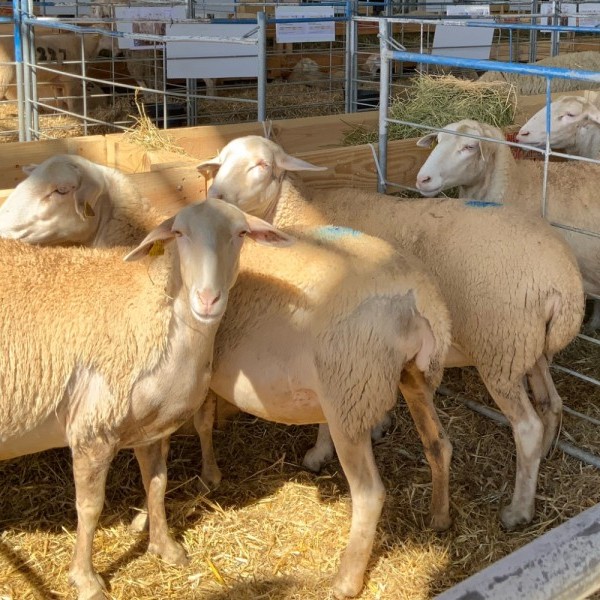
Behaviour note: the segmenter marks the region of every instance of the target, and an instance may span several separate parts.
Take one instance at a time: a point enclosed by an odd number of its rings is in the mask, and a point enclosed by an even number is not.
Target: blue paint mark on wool
[[[474,200],[468,200],[470,201],[465,201],[465,205],[467,206],[480,208],[493,207],[497,207],[502,206],[502,204],[495,202],[490,202]]]
[[[337,239],[348,236],[356,237],[362,234],[358,231],[351,228],[329,225],[331,226],[326,226],[320,227],[314,230],[315,235],[320,238],[325,239]]]

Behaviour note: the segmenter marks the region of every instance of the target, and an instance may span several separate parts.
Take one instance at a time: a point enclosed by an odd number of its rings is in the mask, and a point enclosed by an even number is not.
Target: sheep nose
[[[221,291],[217,292],[210,290],[204,290],[202,291],[198,291],[196,292],[198,299],[203,306],[208,309],[215,305],[221,297]]]
[[[417,185],[420,185],[425,184],[431,181],[431,177],[427,175],[421,175],[417,177]]]

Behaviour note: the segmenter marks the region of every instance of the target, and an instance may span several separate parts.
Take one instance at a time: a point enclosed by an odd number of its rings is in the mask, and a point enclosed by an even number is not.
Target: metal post
[[[381,18],[379,22],[380,54],[381,63],[380,70],[380,88],[379,111],[379,161],[381,172],[381,177],[378,183],[378,190],[381,194],[386,192],[387,168],[387,161],[388,113],[390,85],[390,64],[389,51],[387,45],[390,30],[387,18]]]
[[[263,12],[257,12],[258,36],[258,70],[257,93],[258,99],[257,118],[260,123],[266,120],[266,105],[267,83],[267,57],[266,14]]]
[[[23,62],[22,39],[22,28],[20,0],[13,0],[14,36],[14,48],[17,91],[17,102],[18,116],[19,138],[20,142],[25,141],[25,123],[24,100],[23,77]]]
[[[86,73],[86,65],[84,36],[82,33],[80,36],[81,44],[80,42],[81,58],[81,74],[83,78],[81,81],[82,95],[83,121],[84,135],[88,135],[87,104],[87,96]]]
[[[537,50],[537,30],[533,29],[530,32],[530,41],[529,62],[532,63],[536,62]],[[532,15],[537,15],[540,11],[540,4],[539,0],[532,0],[531,5],[531,11]],[[532,25],[537,24],[537,20],[535,16],[532,16],[530,20]]]
[[[31,48],[33,40],[33,34],[31,25],[22,22],[21,36],[23,56],[23,71],[25,122],[25,141],[32,141],[32,90],[35,85],[35,80],[32,70]],[[21,17],[26,13],[27,0],[21,0]],[[34,58],[35,56],[35,47],[34,49]]]
[[[347,20],[346,29],[346,63],[345,76],[346,80],[345,91],[345,105],[347,113],[356,112],[357,94],[356,86],[357,72],[357,41],[358,37],[357,32],[358,24],[353,18],[354,14],[357,14],[357,5],[348,0],[346,4],[346,16]]]
[[[552,25],[560,25],[560,0],[552,0]],[[559,51],[559,44],[560,32],[552,30],[551,35],[551,55],[554,56],[558,55]]]
[[[198,100],[197,102],[198,87],[197,78],[192,79],[186,79],[187,111],[187,126],[195,126],[198,122]],[[167,47],[165,43],[163,54],[163,79],[165,91],[163,98],[163,113],[165,117],[164,124],[166,129],[167,102],[166,89],[166,81]],[[188,19],[195,19],[195,4],[194,0],[188,0],[187,15]]]

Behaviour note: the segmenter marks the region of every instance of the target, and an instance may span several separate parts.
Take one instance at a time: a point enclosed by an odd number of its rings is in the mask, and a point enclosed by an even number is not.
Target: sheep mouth
[[[215,324],[222,318],[223,314],[222,312],[216,313],[201,313],[192,308],[191,311],[195,319],[200,322],[207,325]]]
[[[439,187],[432,190],[422,189],[423,188],[418,188],[420,194],[426,197],[434,197],[438,195],[442,192],[443,188]]]

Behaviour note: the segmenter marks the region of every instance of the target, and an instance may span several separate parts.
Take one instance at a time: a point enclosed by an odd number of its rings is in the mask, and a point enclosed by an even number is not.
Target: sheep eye
[[[565,114],[567,115],[565,116],[572,118],[574,118],[576,115],[569,112]]]
[[[470,151],[475,149],[476,147],[476,145],[474,144],[468,144],[464,146],[463,147],[464,150],[468,150]]]
[[[178,230],[173,230],[172,233],[177,237],[182,237],[182,232]]]
[[[58,189],[57,188],[54,192],[59,194],[60,195],[66,195],[68,192],[69,191]]]
[[[243,230],[239,232],[238,235],[240,238],[244,238],[249,232],[247,230]]]

